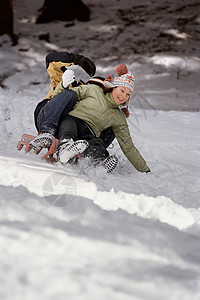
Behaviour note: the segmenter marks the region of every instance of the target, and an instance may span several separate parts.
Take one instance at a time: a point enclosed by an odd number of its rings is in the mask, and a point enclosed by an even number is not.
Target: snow
[[[200,123],[199,78],[199,20],[198,5],[196,1],[136,1],[84,0],[91,10],[91,21],[84,23],[78,21],[70,22],[54,22],[47,24],[35,24],[34,20],[41,1],[14,0],[15,31],[19,36],[19,44],[13,47],[7,35],[0,37],[0,124],[2,141],[0,147],[0,243],[1,247],[0,264],[0,297],[7,300],[19,299],[34,300],[68,299],[165,300],[200,300],[200,138],[198,130]],[[50,81],[45,68],[45,56],[51,51],[75,51],[89,57],[95,61],[98,75],[114,74],[115,67],[120,63],[126,63],[136,76],[136,88],[130,106],[131,116],[128,121],[133,140],[153,172],[146,174],[137,172],[123,155],[116,141],[109,153],[118,155],[119,163],[113,173],[107,174],[104,169],[91,167],[86,159],[75,166],[63,167],[58,164],[52,165],[41,160],[42,154],[36,156],[31,152],[17,151],[16,146],[23,133],[36,134],[33,119],[33,111],[36,105],[48,93]],[[78,67],[74,67],[77,78],[88,79],[87,74]],[[50,33],[50,41],[38,39],[41,33]]]

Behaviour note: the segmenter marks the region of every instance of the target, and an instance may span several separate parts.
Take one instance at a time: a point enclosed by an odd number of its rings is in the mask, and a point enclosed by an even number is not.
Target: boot
[[[52,143],[53,137],[53,135],[49,133],[39,133],[38,136],[34,137],[36,138],[32,140],[29,144],[34,150],[39,152],[42,148],[49,148]]]
[[[63,141],[59,148],[57,152],[58,160],[63,163],[67,163],[68,161],[77,155],[85,151],[89,144],[86,140],[81,140],[73,141],[73,139],[67,139]]]
[[[107,171],[107,173],[109,173],[113,171],[117,165],[118,161],[118,158],[114,155],[110,156],[108,156],[103,162],[103,166]]]

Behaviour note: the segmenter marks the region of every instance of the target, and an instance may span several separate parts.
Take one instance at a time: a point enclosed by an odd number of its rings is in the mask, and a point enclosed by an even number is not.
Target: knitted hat
[[[107,85],[109,87],[113,87],[122,86],[130,88],[132,92],[133,92],[135,80],[134,75],[129,72],[127,66],[125,65],[120,65],[116,67],[116,72],[118,76],[115,77],[112,83],[107,81],[106,80],[104,81],[104,85]],[[105,82],[106,81],[106,84]]]
[[[104,87],[104,82],[105,78],[98,76],[94,76],[96,77],[92,77],[88,82],[87,80],[86,84],[93,84],[97,85],[102,88]]]

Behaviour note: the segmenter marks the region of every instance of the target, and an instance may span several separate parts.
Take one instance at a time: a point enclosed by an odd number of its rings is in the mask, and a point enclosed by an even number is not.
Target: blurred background
[[[45,61],[45,56],[51,51],[66,51],[80,53],[90,58],[96,63],[98,75],[114,74],[116,65],[120,63],[126,63],[130,69],[136,73],[136,92],[143,95],[156,109],[173,110],[190,110],[195,111],[200,109],[199,98],[199,87],[196,83],[199,79],[200,62],[199,58],[200,46],[200,32],[199,28],[200,16],[200,6],[199,1],[191,0],[145,1],[139,0],[99,0],[95,1],[89,0],[43,0],[33,0],[4,0],[0,12],[0,35],[5,37],[5,33],[9,35],[11,39],[10,47],[14,47],[20,56],[27,57],[31,50],[41,54]],[[9,66],[5,70],[0,69],[1,80],[9,75]],[[144,107],[148,109],[147,105],[143,103]],[[137,99],[134,104],[138,106]],[[142,97],[139,94],[138,99]]]

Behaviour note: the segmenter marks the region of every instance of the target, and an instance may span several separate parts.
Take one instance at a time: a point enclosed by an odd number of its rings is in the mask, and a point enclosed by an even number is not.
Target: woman
[[[57,154],[61,162],[65,163],[78,154],[85,151],[85,154],[93,158],[95,162],[106,159],[107,153],[100,137],[101,132],[106,129],[111,127],[124,154],[136,169],[141,172],[151,172],[145,161],[133,143],[130,134],[125,115],[120,108],[122,106],[128,103],[132,94],[135,80],[133,75],[129,72],[115,77],[113,82],[104,81],[104,86],[108,90],[104,91],[95,85],[83,85],[65,90],[67,86],[67,82],[65,82],[65,77],[68,78],[68,69],[63,75],[63,81],[59,83],[53,94],[55,96],[62,92],[70,92],[70,90],[74,91],[77,95],[78,101],[73,110],[68,113],[61,123],[58,129],[58,135],[59,141]]]

